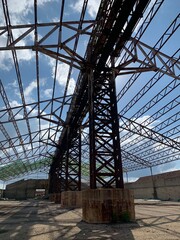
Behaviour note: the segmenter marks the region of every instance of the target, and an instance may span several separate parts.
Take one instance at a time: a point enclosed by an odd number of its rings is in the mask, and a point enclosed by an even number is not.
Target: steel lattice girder
[[[81,130],[79,130],[76,137],[72,140],[70,145],[68,148],[67,157],[66,176],[66,190],[76,190],[80,191],[81,189]]]
[[[174,148],[178,150],[180,150],[180,143],[170,138],[164,136],[164,135],[154,131],[149,128],[146,127],[141,124],[138,123],[132,120],[126,118],[122,116],[120,116],[120,119],[123,123],[123,125],[121,125],[121,129],[122,128],[129,131],[143,136],[158,142],[170,147]]]
[[[58,174],[60,179],[61,179],[61,191],[73,190],[77,190],[80,191],[81,189],[81,131],[79,130],[76,136],[70,142],[67,137],[67,145],[66,147],[67,149],[61,157],[62,158],[59,158],[57,162],[59,162],[59,171],[56,173]]]
[[[53,159],[48,158],[40,159],[35,162],[34,161],[30,162],[24,162],[20,160],[17,160],[13,162],[0,167],[0,179],[4,181],[15,178],[16,177],[23,176],[26,172],[26,174],[34,172],[36,172],[39,170],[46,169],[47,167],[47,172],[52,160]]]
[[[103,41],[106,41],[106,31],[109,24],[110,30],[113,23],[112,5],[114,1],[101,1],[100,9],[96,20],[84,20],[83,17],[87,5],[87,1],[84,2],[80,21],[63,21],[63,7],[62,5],[61,17],[60,21],[53,23],[39,23],[36,19],[34,24],[14,25],[11,22],[11,16],[8,12],[8,6],[7,1],[3,1],[4,10],[6,21],[6,26],[0,26],[0,36],[7,36],[6,40],[7,46],[0,46],[0,51],[12,51],[20,92],[23,105],[15,107],[10,106],[6,109],[0,110],[1,129],[5,136],[4,140],[0,142],[0,146],[3,153],[1,160],[2,164],[10,162],[20,156],[22,160],[27,159],[26,163],[33,156],[38,159],[38,145],[40,148],[40,154],[44,154],[45,146],[52,146],[46,151],[53,153],[53,146],[57,147],[57,132],[61,132],[64,126],[64,120],[61,116],[64,106],[71,104],[70,111],[73,110],[68,116],[68,123],[72,123],[78,122],[79,127],[87,111],[86,106],[78,106],[79,102],[87,102],[87,88],[87,78],[86,69],[91,64],[90,55],[93,51],[92,46],[94,47],[94,61],[96,58],[96,53],[99,58],[103,48]],[[133,107],[135,103],[142,99],[147,92],[158,83],[160,79],[166,75],[166,70],[169,75],[176,78],[162,90],[138,113],[130,118],[135,121],[157,103],[179,87],[178,78],[179,62],[177,60],[178,51],[170,57],[159,51],[170,39],[178,29],[180,16],[177,16],[153,48],[139,40],[147,28],[164,1],[155,1],[152,7],[144,18],[141,26],[133,38],[121,39],[114,50],[113,55],[121,56],[117,61],[114,69],[118,72],[120,68],[127,73],[141,71],[132,75],[132,78],[127,81],[126,87],[122,89],[118,95],[118,100],[123,97],[135,81],[136,82],[142,71],[157,69],[157,72],[148,84],[144,86],[139,94],[120,111],[120,115],[129,114],[129,110]],[[38,101],[29,104],[24,98],[24,91],[22,88],[23,79],[21,75],[18,60],[16,54],[16,50],[31,49],[36,53],[37,81],[39,81],[39,74],[38,63],[39,65],[38,53],[46,52],[53,58],[65,61],[70,65],[82,69],[78,80],[76,96],[73,96],[73,101],[71,102],[72,96],[66,97],[66,93],[61,97],[53,97],[46,101],[40,101],[39,88],[37,89],[38,93]],[[168,129],[162,135],[172,138],[177,141],[175,137],[178,133],[177,119],[178,113],[173,114],[152,130],[159,132],[164,128]],[[153,148],[147,152],[153,156],[148,158],[154,165],[159,163],[154,161],[156,155],[162,163],[171,160],[176,160],[178,155],[173,156],[168,159],[163,159],[165,152],[169,152],[169,156],[176,152],[173,148],[167,148],[167,151],[160,143]],[[77,46],[73,48],[68,46],[72,39],[77,39],[82,35],[90,36],[90,43],[85,56],[79,55],[76,51]],[[70,35],[62,41],[62,53],[58,52],[57,56],[54,50],[60,46],[59,42],[55,44],[46,44],[53,34],[63,28],[72,30]],[[147,156],[140,150],[146,147],[152,146],[154,141],[148,141],[144,142],[144,135],[136,139],[142,141],[141,145],[135,146],[133,152],[131,147],[134,141],[121,145],[129,153],[137,155],[141,158]],[[177,110],[178,103],[176,95],[174,95],[175,99],[168,103],[164,109],[159,110],[146,121],[147,126],[155,122],[155,120],[166,114],[168,111]],[[25,120],[28,130],[27,134],[20,133],[17,137],[11,137],[6,129],[6,124],[12,123],[18,134],[17,122],[21,123]],[[31,120],[39,115],[39,126],[44,120],[52,124],[47,128],[36,131],[32,131],[31,126]],[[25,39],[35,32],[35,41],[31,44],[21,45],[21,40]],[[8,104],[5,91],[1,82],[1,88],[2,99]],[[136,59],[140,63],[139,67],[135,66],[131,70],[132,59]],[[14,32],[18,29],[22,30],[20,35],[16,38]],[[42,29],[48,29],[45,34],[39,38],[38,33],[43,32]],[[123,32],[124,36],[128,36],[129,27]],[[126,24],[130,26],[131,17],[129,16]],[[39,113],[35,117],[33,114],[33,109]],[[15,149],[13,154],[8,153],[10,149]],[[54,105],[58,98],[60,106]],[[173,128],[169,129],[170,124],[174,124]],[[34,13],[37,18],[37,8]],[[53,106],[49,112],[48,106]],[[45,140],[46,133],[49,140]],[[111,67],[108,61],[106,66]],[[50,131],[54,132],[50,137]],[[17,150],[21,145],[21,151]],[[141,59],[144,54],[145,60]],[[99,37],[103,31],[102,38]],[[31,150],[28,149],[31,143]],[[123,41],[124,46],[120,46]],[[47,50],[51,50],[50,55]],[[77,112],[73,108],[78,108]],[[101,18],[104,13],[104,19]],[[165,68],[162,67],[165,63]],[[74,122],[71,119],[75,118]],[[63,139],[63,133],[61,139]]]
[[[99,39],[99,44],[98,42],[95,46],[95,50],[91,48],[94,47],[91,42],[93,42],[94,41],[90,39],[90,41],[89,45],[91,50],[92,56],[88,56],[88,59],[91,59],[91,65],[92,65],[94,61],[93,59],[97,59],[99,54],[103,51],[105,55],[106,53],[106,56],[101,56],[102,60],[102,63],[99,59],[98,64],[96,67],[95,77],[97,77],[96,75],[99,70],[100,72],[100,69],[99,69],[105,60],[106,58],[106,61],[108,57],[107,53],[112,51],[112,49],[114,45],[118,38],[119,32],[121,31],[118,24],[121,18],[122,21],[121,17],[124,17],[123,21],[127,21],[128,14],[126,10],[126,14],[121,16],[121,14],[118,15],[119,19],[115,19],[116,24],[115,25],[112,21],[113,27],[113,29],[109,35],[108,43],[104,46],[101,39],[107,39],[107,36],[102,30],[102,34]],[[78,86],[77,92],[78,98],[73,99],[74,105],[78,107],[71,110],[70,108],[71,114],[70,118],[66,119],[68,125],[70,121],[72,125],[76,125],[71,122],[71,118],[73,120],[75,115],[75,120],[79,114],[79,112],[77,111],[83,110],[87,108],[87,99],[88,94],[87,83],[87,74],[83,74],[83,77],[81,81],[80,86]],[[148,1],[145,4],[145,0],[144,2],[139,3],[139,6],[144,5],[146,5]],[[124,10],[125,5],[124,5],[122,10],[120,7],[120,12]],[[114,9],[116,12],[118,8],[114,7]],[[131,8],[128,8],[128,11],[131,12]],[[131,22],[130,26],[131,28],[135,27],[131,25],[132,24]],[[63,134],[62,132],[61,139],[63,139]],[[121,1],[117,4],[121,5]],[[80,105],[78,108],[79,103],[80,101]],[[133,7],[133,2],[132,4],[132,9]],[[108,27],[111,27],[108,25],[107,23]],[[133,23],[136,24],[136,22]],[[114,38],[116,37],[117,39]]]

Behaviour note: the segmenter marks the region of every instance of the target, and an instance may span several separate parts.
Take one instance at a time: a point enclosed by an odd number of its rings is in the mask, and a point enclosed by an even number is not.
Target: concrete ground
[[[31,200],[29,201],[0,201],[0,239],[5,240],[13,239],[14,240],[41,240],[82,239],[84,240],[89,239],[98,239],[111,240],[111,239],[120,240],[180,240],[180,203],[176,202],[147,201],[141,200],[136,200],[136,223],[112,224],[88,224],[81,221],[82,209],[63,209],[57,204],[46,201]]]

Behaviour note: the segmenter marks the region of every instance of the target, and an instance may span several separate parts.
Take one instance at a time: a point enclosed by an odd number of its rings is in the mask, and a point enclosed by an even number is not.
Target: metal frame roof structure
[[[16,23],[13,18],[13,12],[7,0],[2,0],[1,6],[3,13],[3,19],[0,28],[0,54],[8,54],[9,58],[7,64],[11,65],[11,77],[2,66],[0,85],[0,128],[1,132],[0,139],[0,180],[8,180],[38,171],[48,172],[55,153],[62,141],[68,124],[80,122],[82,138],[82,175],[88,176],[89,140],[88,127],[89,121],[87,110],[89,106],[84,92],[86,83],[84,75],[94,63],[98,71],[104,63],[109,68],[112,55],[115,61],[112,69],[116,76],[117,99],[120,125],[119,130],[124,171],[128,172],[155,166],[173,161],[180,161],[179,122],[180,78],[179,71],[180,67],[178,42],[180,17],[180,13],[169,23],[165,22],[165,29],[156,33],[156,25],[159,13],[165,4],[164,0],[147,1],[141,20],[139,20],[138,11],[141,11],[142,1],[134,0],[134,6],[132,11],[128,14],[128,1],[122,1],[122,12],[130,15],[125,22],[120,22],[122,30],[121,34],[117,36],[119,40],[113,47],[113,51],[107,53],[116,32],[111,32],[114,16],[118,18],[113,7],[117,1],[113,0],[100,1],[96,17],[92,17],[87,11],[91,0],[83,0],[79,13],[67,18],[66,10],[70,1],[56,1],[59,13],[58,20],[46,22],[41,16],[44,12],[39,6],[37,0],[33,0],[32,22]],[[35,97],[28,99],[27,94],[29,84],[34,84]],[[33,60],[25,64],[21,60],[21,55],[25,56],[29,53],[33,55]],[[19,103],[15,102],[9,88],[14,89],[19,97]],[[89,60],[88,55],[93,51],[94,59]],[[143,41],[149,36],[153,36],[148,43]],[[46,71],[47,66],[51,66],[52,72]],[[49,93],[45,96],[45,91]],[[49,84],[47,89],[44,87]]]

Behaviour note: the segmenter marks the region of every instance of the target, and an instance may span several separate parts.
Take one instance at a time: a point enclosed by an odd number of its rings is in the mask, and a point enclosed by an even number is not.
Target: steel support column
[[[89,105],[90,137],[90,188],[93,189],[97,188],[97,184],[100,184],[102,187],[107,188],[115,187],[118,188],[124,188],[123,179],[122,166],[120,145],[119,132],[119,122],[118,118],[116,97],[115,84],[115,78],[113,72],[105,72],[101,73],[98,77],[95,77],[92,70],[91,70],[89,74]]]
[[[65,189],[75,191],[73,190],[80,191],[81,189],[81,133],[80,129],[79,129],[76,136],[70,141],[72,142],[68,142],[68,146],[66,162],[67,166],[66,167],[66,179],[65,183],[66,183]]]
[[[67,131],[66,146],[63,146],[67,149],[62,149],[63,155],[59,158],[60,166],[59,172],[59,176],[61,180],[61,192],[70,190],[71,191],[75,191],[73,190],[80,191],[81,189],[81,132],[79,128],[77,132],[71,140],[68,138],[70,130],[68,126]]]
[[[52,193],[60,193],[61,191],[61,180],[59,174],[59,167],[57,165],[57,161],[54,160],[51,165],[49,173],[49,191],[50,195]]]

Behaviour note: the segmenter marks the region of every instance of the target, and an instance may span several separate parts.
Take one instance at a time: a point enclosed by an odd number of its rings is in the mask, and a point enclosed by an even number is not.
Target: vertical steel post
[[[89,131],[90,149],[90,154],[89,152],[90,158],[90,188],[94,189],[95,187],[96,189],[96,173],[95,175],[96,169],[95,151],[95,142],[94,127],[95,129],[94,122],[94,100],[93,102],[94,96],[93,86],[94,82],[94,78],[92,69],[90,69],[88,76],[88,82],[89,90],[88,88],[89,106]]]
[[[72,138],[69,136],[70,132],[70,129],[68,129],[67,134],[67,149],[63,156],[62,167],[62,171],[64,175],[64,179],[65,181],[61,184],[64,186],[64,190],[66,191],[70,190],[71,191],[77,190],[80,191],[81,189],[81,131],[79,128]]]
[[[59,174],[60,169],[57,165],[57,160],[54,160],[51,165],[49,173],[49,187],[48,192],[51,193],[57,193],[61,192],[61,178]]]
[[[157,193],[155,183],[153,174],[152,169],[152,167],[150,167],[151,176],[152,180],[153,191],[153,195],[154,199],[155,199],[159,198],[157,197]]]
[[[114,187],[119,188],[124,188],[122,168],[121,154],[119,132],[119,121],[118,117],[116,97],[115,82],[115,77],[113,71],[103,72],[95,77],[92,70],[89,73],[89,121],[90,143],[90,188],[97,188],[97,184],[103,187],[108,188]]]

